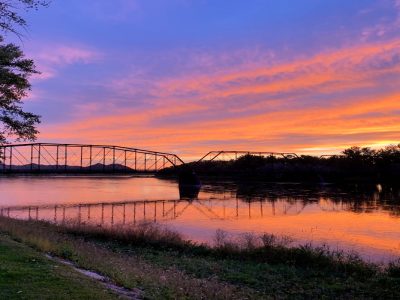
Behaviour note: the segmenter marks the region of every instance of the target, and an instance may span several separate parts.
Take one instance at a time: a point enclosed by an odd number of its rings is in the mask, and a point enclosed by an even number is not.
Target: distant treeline
[[[177,175],[185,169],[192,168],[199,176],[210,176],[259,179],[274,181],[321,182],[371,181],[376,182],[391,182],[395,183],[400,181],[400,144],[396,146],[388,146],[382,149],[376,150],[369,148],[352,147],[343,151],[341,155],[325,156],[320,157],[307,155],[289,158],[270,156],[244,155],[235,160],[223,161],[210,161],[194,162],[175,168],[166,169],[160,172],[160,175]]]

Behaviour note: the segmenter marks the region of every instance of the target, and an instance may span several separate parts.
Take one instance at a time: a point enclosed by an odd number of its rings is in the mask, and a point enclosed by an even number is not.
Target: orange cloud
[[[192,159],[204,152],[218,148],[242,149],[247,150],[321,152],[325,149],[336,152],[345,147],[357,144],[363,145],[380,144],[384,141],[397,141],[400,136],[400,91],[398,83],[400,79],[400,63],[396,60],[400,52],[400,39],[380,44],[368,44],[336,50],[269,67],[253,67],[246,70],[222,71],[215,74],[196,75],[159,81],[149,85],[142,82],[153,98],[140,108],[124,108],[113,110],[102,116],[91,115],[83,108],[77,112],[77,120],[68,123],[42,126],[41,140],[64,140],[89,143],[111,143],[180,153]],[[130,80],[116,81],[113,88],[126,93],[137,91],[130,89]],[[94,107],[88,106],[90,112]]]
[[[393,56],[400,53],[400,40],[395,40],[382,44],[363,45],[319,54],[313,57],[309,58],[262,68],[256,68],[220,75],[206,75],[189,78],[181,78],[163,81],[159,83],[160,96],[164,97],[176,94],[188,93],[198,91],[200,95],[210,98],[228,96],[233,94],[260,93],[281,91],[287,89],[311,87],[325,83],[341,81],[355,83],[360,80],[382,73],[399,72],[399,66],[392,68],[378,68],[374,70],[360,70],[356,68],[368,67],[368,63],[386,62],[391,60]],[[256,83],[262,78],[271,78],[271,82]]]

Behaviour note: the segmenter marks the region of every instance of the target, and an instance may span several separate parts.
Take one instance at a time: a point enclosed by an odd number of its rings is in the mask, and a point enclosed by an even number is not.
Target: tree
[[[49,3],[49,1],[41,0],[0,0],[0,29],[4,32],[11,32],[19,36],[21,35],[17,28],[20,27],[26,27],[27,23],[25,19],[18,14],[18,10],[22,10],[37,9],[41,6],[47,6]]]
[[[35,126],[40,122],[40,117],[32,113],[26,112],[22,109],[22,99],[27,96],[28,91],[32,88],[28,79],[32,74],[39,73],[35,68],[33,60],[27,59],[19,47],[10,43],[6,44],[0,34],[0,144],[7,142],[7,138],[11,137],[17,140],[34,140],[38,132]],[[24,28],[27,24],[25,20],[18,14],[18,10],[25,9],[36,9],[40,6],[47,5],[49,1],[37,0],[0,0],[0,30],[4,33],[12,32],[19,37],[21,36],[18,29],[20,27]]]
[[[30,75],[37,73],[33,60],[26,59],[19,47],[12,44],[0,44],[0,120],[1,124],[0,133],[0,143],[6,142],[7,136],[14,136],[18,139],[27,140],[34,140],[38,132],[34,126],[40,122],[40,117],[32,113],[26,112],[22,109],[22,98],[26,96],[31,87],[28,79]],[[2,39],[0,36],[0,43],[2,43]]]

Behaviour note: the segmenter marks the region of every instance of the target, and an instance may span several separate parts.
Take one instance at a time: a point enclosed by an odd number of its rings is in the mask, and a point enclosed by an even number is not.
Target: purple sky
[[[34,78],[32,93],[26,101],[26,109],[42,115],[39,141],[60,142],[106,143],[175,152],[186,157],[196,157],[206,151],[224,149],[332,153],[352,145],[380,146],[400,142],[400,1],[386,0],[379,1],[359,0],[258,1],[154,0],[86,0],[53,0],[50,7],[27,13],[29,27],[23,42],[17,41],[29,57],[33,58],[42,74]]]

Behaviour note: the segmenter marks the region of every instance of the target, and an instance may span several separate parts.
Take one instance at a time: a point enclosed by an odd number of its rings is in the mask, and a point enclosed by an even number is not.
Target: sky
[[[316,154],[338,153],[349,146],[379,147],[400,142],[400,0],[296,0],[229,0],[53,0],[49,7],[24,13],[29,24],[22,41],[16,40],[28,58],[33,58],[40,73],[32,78],[32,89],[23,108],[42,116],[38,141],[121,145],[176,153],[184,158],[194,159],[211,150],[242,150],[290,152]]]

